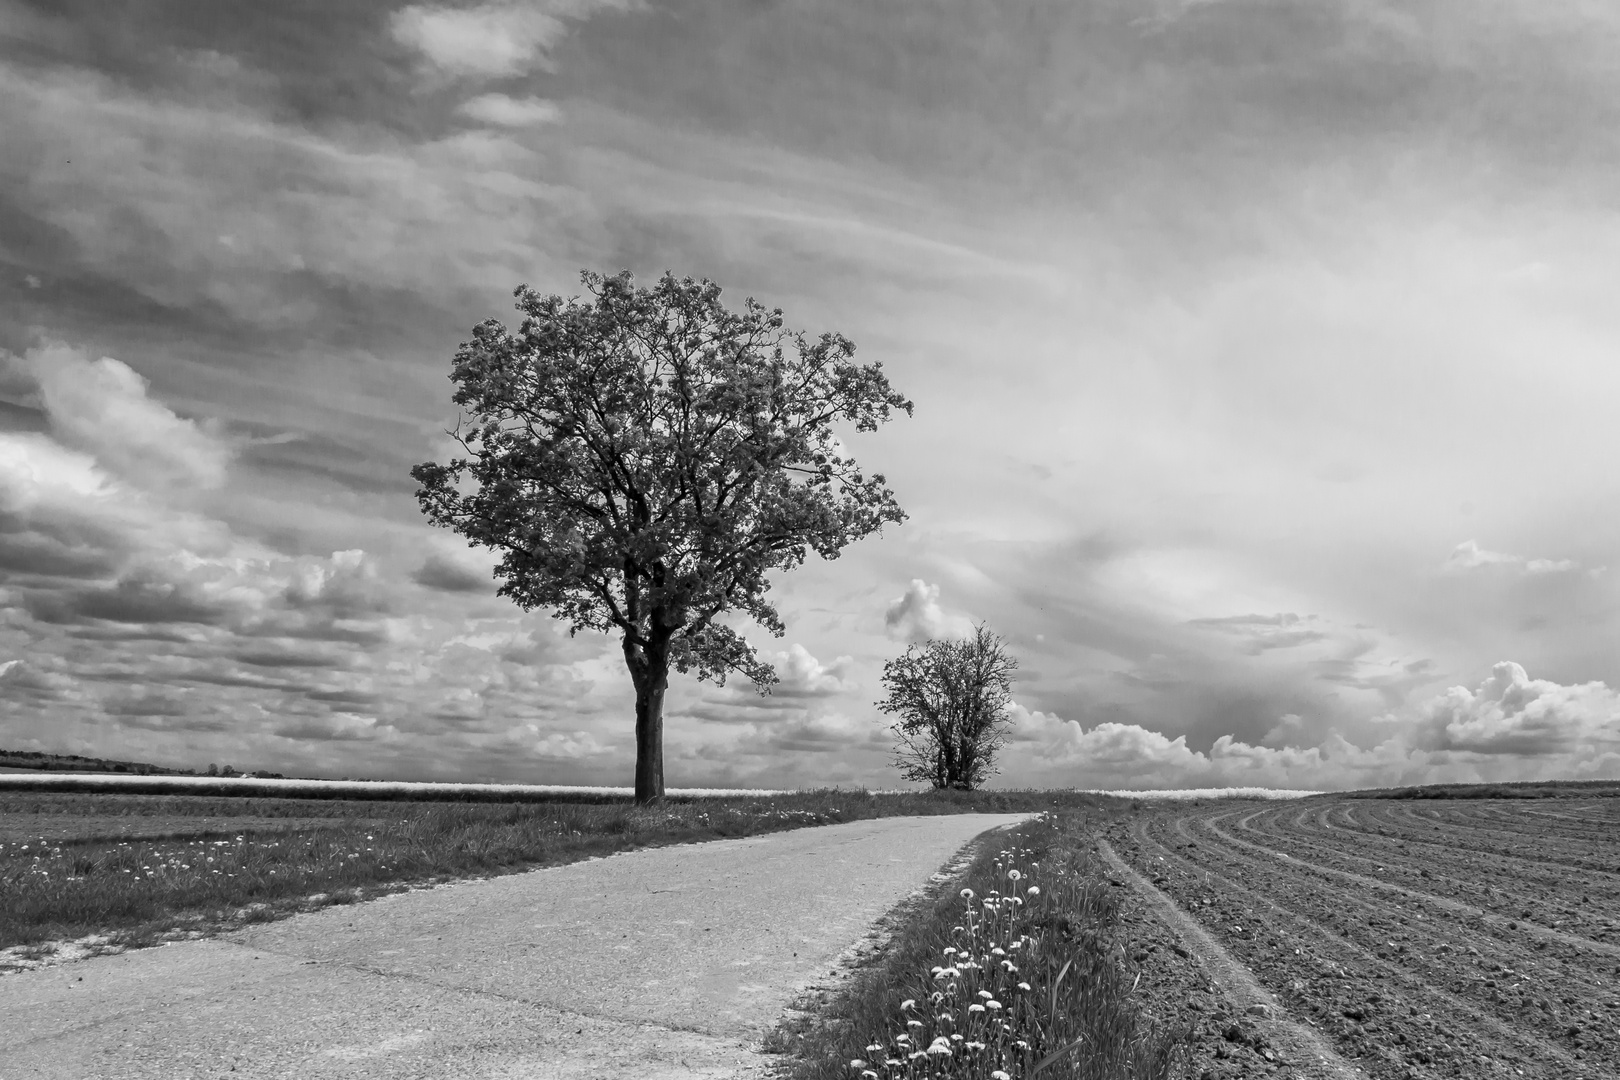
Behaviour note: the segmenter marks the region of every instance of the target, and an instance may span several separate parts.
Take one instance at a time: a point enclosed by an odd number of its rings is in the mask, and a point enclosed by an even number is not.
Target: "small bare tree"
[[[888,696],[877,704],[882,711],[898,719],[892,727],[899,741],[894,764],[908,781],[927,781],[936,789],[973,790],[995,773],[994,757],[1004,743],[1011,722],[1007,714],[1017,662],[1007,651],[1007,643],[982,623],[964,640],[933,640],[908,646],[905,654],[885,664],[882,680]]]

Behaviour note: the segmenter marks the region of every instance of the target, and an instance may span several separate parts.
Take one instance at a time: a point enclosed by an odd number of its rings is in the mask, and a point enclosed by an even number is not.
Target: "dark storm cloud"
[[[330,717],[311,717],[301,718],[275,726],[272,730],[274,735],[289,740],[324,742],[354,742],[367,741],[377,738],[380,733],[376,726],[364,721]]]
[[[359,708],[373,708],[379,705],[385,700],[383,696],[376,693],[357,690],[310,690],[303,695],[309,700],[331,705]]]
[[[34,531],[26,527],[16,532],[8,531],[6,516],[0,513],[0,571],[17,576],[36,576],[84,580],[106,578],[116,571],[120,560],[112,553],[104,549],[88,546],[70,546],[57,537]]]
[[[344,668],[350,666],[352,660],[347,656],[318,652],[289,651],[240,651],[233,653],[231,658],[237,662],[259,667],[278,668]]]
[[[203,715],[131,712],[117,714],[121,726],[152,732],[175,733],[218,733],[229,732],[238,728],[229,718],[213,715]]]
[[[111,588],[80,590],[60,598],[67,617],[51,621],[95,619],[134,624],[161,624],[190,623],[215,626],[226,621],[227,610],[191,594],[180,584],[138,579],[125,579]]]
[[[442,555],[435,553],[430,555],[412,575],[412,580],[427,588],[448,592],[467,593],[492,593],[496,586],[489,574],[456,563]]]
[[[181,697],[159,693],[149,693],[111,700],[104,700],[102,710],[110,716],[129,717],[176,717],[188,715],[189,710],[186,701]]]

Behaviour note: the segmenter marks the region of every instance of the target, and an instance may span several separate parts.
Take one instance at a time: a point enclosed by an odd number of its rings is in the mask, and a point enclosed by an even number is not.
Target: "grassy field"
[[[1047,815],[993,839],[956,880],[892,918],[895,934],[875,962],[856,973],[831,1000],[811,1005],[772,1034],[766,1048],[786,1056],[776,1073],[785,1080],[916,1080],[920,1078],[990,1080],[1046,1075],[1094,1080],[1168,1080],[1184,1062],[1188,1031],[1145,1021],[1119,923],[1123,899],[1088,853],[1091,835],[1109,811],[1083,808]]]
[[[884,816],[1055,809],[1096,805],[1096,796],[1047,791],[897,794],[826,790],[776,796],[685,799],[640,809],[623,797],[511,804],[25,792],[0,792],[0,949],[12,948],[12,966],[52,950],[57,942],[99,935],[109,947],[140,946],[180,934],[206,932],[427,883],[530,869],[649,846],[719,839]]]

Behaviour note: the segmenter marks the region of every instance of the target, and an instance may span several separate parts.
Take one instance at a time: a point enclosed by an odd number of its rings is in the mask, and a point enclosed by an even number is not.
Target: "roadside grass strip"
[[[100,952],[211,932],[333,904],[349,903],[413,886],[549,866],[645,847],[744,836],[886,816],[1016,810],[1097,802],[1073,793],[1021,792],[880,795],[859,791],[828,790],[783,796],[691,799],[647,807],[619,803],[425,803],[33,793],[0,794],[0,971],[32,966],[66,942],[96,936]],[[161,829],[134,836],[121,835],[123,820],[161,822]],[[257,828],[234,828],[232,816],[253,820]],[[287,817],[289,826],[266,827],[277,817]]]
[[[787,1023],[807,1030],[779,1030],[766,1045],[792,1053],[784,1074],[791,1080],[1032,1080],[1037,1077],[1095,1080],[1168,1080],[1180,1058],[1186,1032],[1157,1030],[1142,1020],[1114,931],[1119,921],[1119,900],[1078,840],[1081,826],[1071,814],[1065,822],[1050,813],[995,838],[1000,844],[979,854],[962,878],[900,928],[881,962],[855,975],[819,1016]]]

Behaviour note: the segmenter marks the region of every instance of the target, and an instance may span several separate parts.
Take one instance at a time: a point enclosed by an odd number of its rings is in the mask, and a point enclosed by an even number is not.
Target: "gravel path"
[[[549,1080],[717,1080],[758,1076],[764,1061],[756,1046],[800,991],[826,977],[873,923],[985,830],[1014,824],[1028,815],[957,815],[878,819],[735,840],[643,850],[544,870],[399,894],[357,906],[334,907],[225,937],[132,952],[0,978],[0,1015],[6,1018],[5,1077],[97,1078],[282,1077],[545,1078]]]

